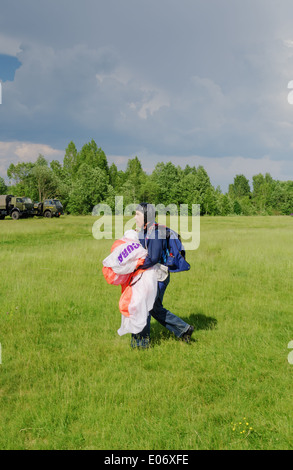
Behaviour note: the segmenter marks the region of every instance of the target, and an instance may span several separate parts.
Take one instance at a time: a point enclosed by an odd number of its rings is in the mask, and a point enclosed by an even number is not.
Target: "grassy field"
[[[2,348],[2,362],[0,369],[0,449],[145,449],[149,450],[200,449],[293,449],[293,367],[288,360],[288,344],[293,338],[293,275],[293,217],[261,217],[201,218],[201,248],[187,254],[192,271],[173,275],[165,297],[165,306],[196,327],[194,339],[189,345],[179,341],[153,320],[152,325],[152,347],[145,351],[130,349],[130,335],[120,338],[117,334],[121,319],[118,307],[120,288],[106,284],[101,271],[102,261],[108,254],[113,241],[109,240],[96,241],[92,236],[93,217],[67,217],[51,220],[38,219],[0,222],[0,252],[1,274],[0,305],[0,341]]]

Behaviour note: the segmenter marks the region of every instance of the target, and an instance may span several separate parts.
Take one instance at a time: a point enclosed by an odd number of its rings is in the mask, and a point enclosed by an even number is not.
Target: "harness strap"
[[[138,281],[140,281],[143,275],[143,272],[142,272],[139,278],[140,279],[138,279],[134,282],[132,284],[132,279],[136,276],[132,276],[130,279],[130,281],[129,286],[131,287],[135,285]]]

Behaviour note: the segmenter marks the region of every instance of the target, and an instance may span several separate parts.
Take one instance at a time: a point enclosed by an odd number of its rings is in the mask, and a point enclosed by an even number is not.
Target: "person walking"
[[[157,295],[152,309],[149,313],[147,323],[143,330],[138,334],[132,334],[131,343],[132,348],[148,348],[150,343],[150,329],[151,317],[155,318],[159,323],[165,327],[177,337],[188,343],[194,331],[194,327],[186,322],[163,307],[163,298],[168,285],[170,281],[170,273],[168,273],[165,279],[158,282],[158,286]],[[143,264],[139,269],[147,269],[159,263],[164,265],[164,254],[167,249],[167,242],[166,237],[163,238],[159,236],[159,230],[158,226],[155,222],[155,209],[153,205],[143,202],[137,206],[135,218],[137,226],[140,230],[139,235],[139,240],[142,246],[148,250],[148,254]]]

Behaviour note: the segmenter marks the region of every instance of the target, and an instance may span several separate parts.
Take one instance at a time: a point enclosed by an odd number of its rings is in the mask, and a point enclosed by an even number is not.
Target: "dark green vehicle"
[[[4,220],[6,216],[11,216],[13,220],[17,220],[20,218],[26,218],[34,216],[34,206],[30,198],[24,197],[16,197],[12,195],[0,195],[0,220]]]
[[[57,208],[59,212],[59,216],[62,215],[64,215],[64,211],[62,203],[61,204],[60,200],[56,199],[53,199],[54,203],[55,203]]]
[[[63,214],[63,207],[61,203],[60,202],[61,207],[55,203],[57,200],[50,199],[46,199],[42,202],[38,202],[34,203],[34,212],[36,216],[42,216],[47,218],[58,217]]]

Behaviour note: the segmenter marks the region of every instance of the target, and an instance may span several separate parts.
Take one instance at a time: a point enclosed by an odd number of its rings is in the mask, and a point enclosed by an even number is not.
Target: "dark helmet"
[[[137,206],[136,211],[140,212],[144,214],[144,224],[146,225],[147,223],[154,222],[155,220],[155,207],[151,204],[145,203],[147,202],[142,202]]]

